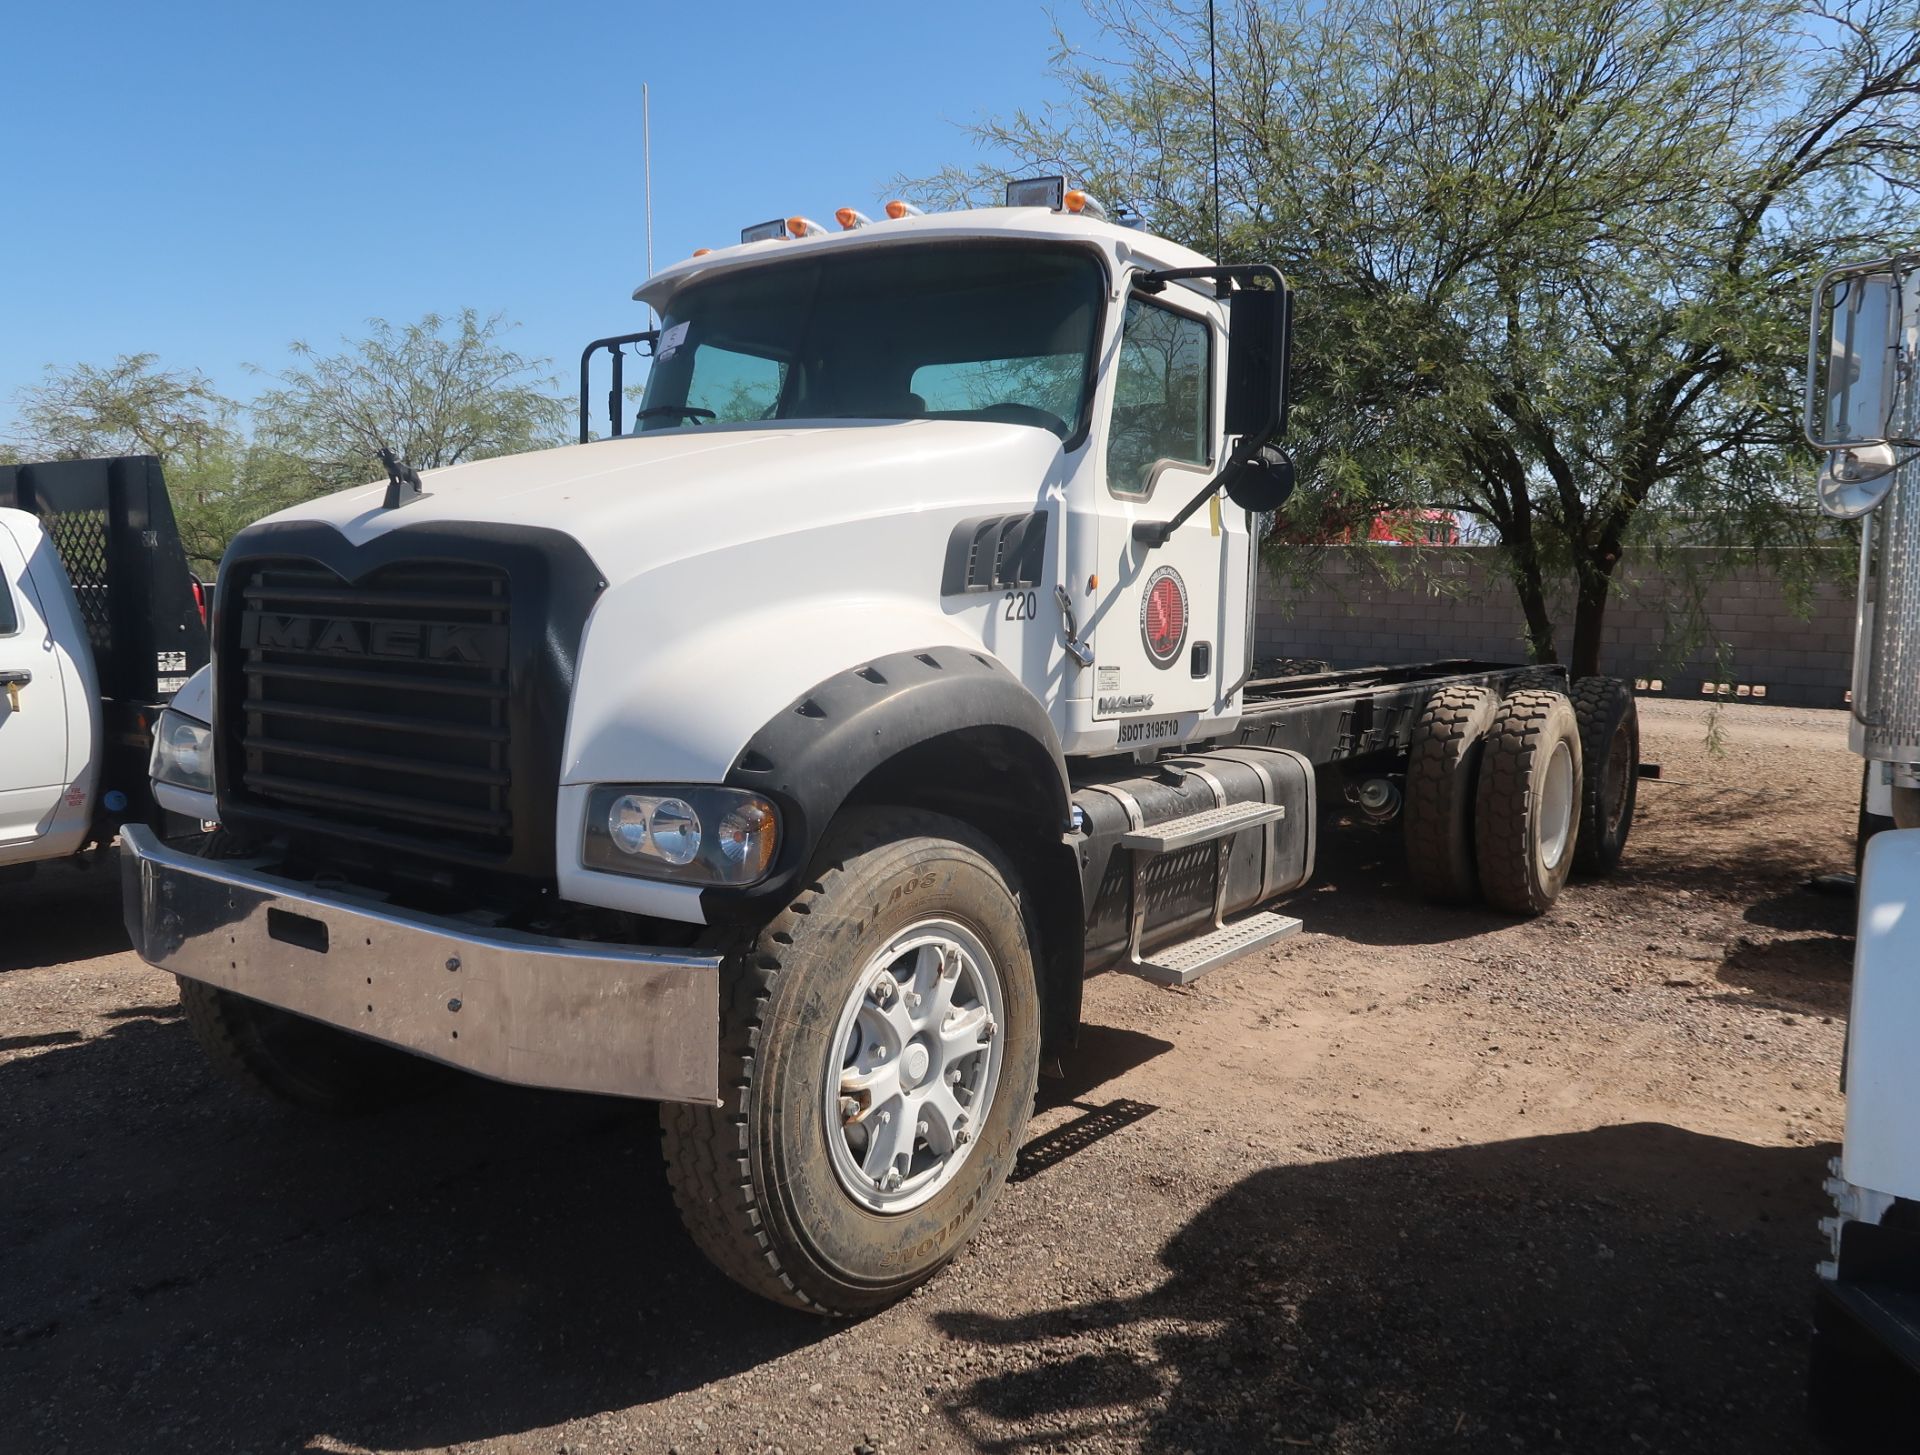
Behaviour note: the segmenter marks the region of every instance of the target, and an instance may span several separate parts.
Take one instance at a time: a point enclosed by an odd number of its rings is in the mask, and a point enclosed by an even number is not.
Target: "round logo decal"
[[[1144,645],[1149,656],[1157,666],[1168,667],[1178,655],[1185,641],[1188,623],[1188,596],[1182,579],[1172,566],[1162,566],[1151,575],[1142,598],[1141,627]]]

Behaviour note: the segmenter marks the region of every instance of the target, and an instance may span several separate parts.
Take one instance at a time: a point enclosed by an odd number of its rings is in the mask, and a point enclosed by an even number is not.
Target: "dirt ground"
[[[1641,786],[1639,823],[1619,877],[1574,888],[1538,923],[1428,908],[1409,899],[1393,829],[1327,834],[1318,886],[1293,901],[1308,932],[1177,992],[1110,975],[1089,985],[1085,1042],[1044,1094],[1019,1171],[976,1244],[927,1289],[863,1325],[831,1325],[761,1305],[708,1270],[681,1233],[663,1188],[650,1108],[468,1083],[427,1104],[347,1124],[287,1114],[212,1079],[177,1012],[173,983],[126,952],[112,875],[48,874],[0,904],[0,1442],[17,1452],[456,1450],[564,1452],[1256,1451],[1811,1450],[1800,1394],[1824,1167],[1838,1139],[1852,902],[1808,889],[1811,874],[1849,867],[1857,774],[1839,713],[1729,707],[1724,756],[1709,756],[1699,706],[1646,702],[1644,753],[1665,775]]]

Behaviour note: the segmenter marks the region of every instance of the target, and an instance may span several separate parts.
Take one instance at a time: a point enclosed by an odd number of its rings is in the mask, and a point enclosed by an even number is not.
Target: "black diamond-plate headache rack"
[[[87,633],[103,699],[132,704],[162,703],[208,660],[208,635],[194,596],[193,579],[178,534],[160,463],[150,455],[0,466],[0,504],[36,515],[71,586]]]
[[[110,651],[112,638],[109,587],[107,511],[103,509],[74,511],[45,518],[43,522],[71,582],[97,660],[103,660]]]

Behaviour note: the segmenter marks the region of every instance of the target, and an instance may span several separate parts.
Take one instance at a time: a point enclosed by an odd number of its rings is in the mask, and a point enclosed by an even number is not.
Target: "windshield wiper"
[[[718,419],[715,411],[698,407],[666,404],[658,404],[644,407],[636,411],[634,417],[636,421],[649,418],[666,416],[691,419]]]

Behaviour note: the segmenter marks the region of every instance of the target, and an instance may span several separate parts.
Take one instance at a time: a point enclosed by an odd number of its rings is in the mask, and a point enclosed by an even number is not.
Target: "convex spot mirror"
[[[1815,302],[1808,361],[1806,432],[1815,448],[1830,450],[1889,443],[1904,422],[1895,420],[1903,332],[1901,274],[1890,268],[1884,271],[1854,272],[1824,279]]]
[[[1255,514],[1266,514],[1279,510],[1290,497],[1295,487],[1296,473],[1294,462],[1284,450],[1269,445],[1247,461],[1227,482],[1226,492],[1233,503]]]

